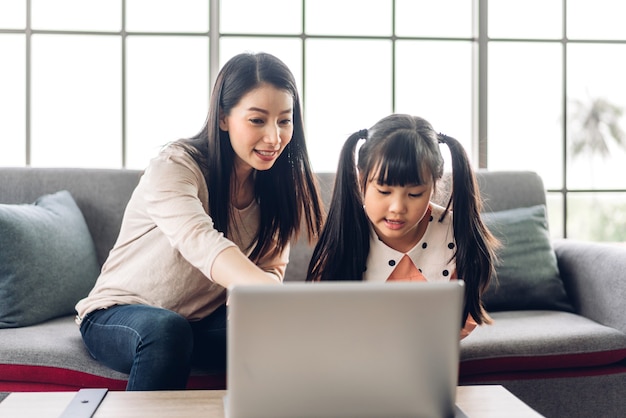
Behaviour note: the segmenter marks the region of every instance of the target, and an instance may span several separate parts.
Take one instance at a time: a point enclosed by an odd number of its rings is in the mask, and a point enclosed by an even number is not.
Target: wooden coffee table
[[[94,418],[124,418],[143,417],[191,418],[195,417],[210,418],[224,418],[223,398],[227,391],[186,390],[188,391],[134,392],[109,391],[95,413]],[[511,418],[542,417],[500,385],[462,386],[457,388],[457,405],[471,418],[500,418],[504,416]],[[13,392],[0,405],[0,417],[39,418],[58,418],[75,396],[77,392]]]

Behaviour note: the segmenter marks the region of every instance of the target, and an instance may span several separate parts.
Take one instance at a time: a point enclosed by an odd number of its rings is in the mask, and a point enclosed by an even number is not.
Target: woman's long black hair
[[[342,280],[362,280],[369,252],[370,224],[363,207],[363,194],[368,181],[374,180],[381,184],[394,185],[421,185],[432,179],[434,187],[444,174],[444,161],[439,146],[441,142],[449,147],[452,162],[452,191],[440,222],[453,210],[453,227],[456,244],[455,258],[457,277],[465,281],[465,296],[464,319],[469,313],[479,323],[490,322],[482,306],[481,296],[488,286],[494,271],[496,240],[483,223],[480,216],[481,201],[475,176],[466,153],[462,146],[456,139],[435,132],[429,122],[419,117],[400,114],[393,114],[380,120],[372,128],[354,133],[348,138],[341,151],[337,173],[327,220],[312,256],[307,275],[307,281]],[[362,139],[366,141],[359,147],[357,163],[355,159],[357,145]]]
[[[312,172],[306,146],[300,99],[293,75],[286,65],[275,56],[265,53],[242,53],[230,59],[219,72],[211,96],[210,108],[204,127],[196,136],[180,141],[203,170],[209,193],[209,212],[216,229],[228,236],[228,226],[232,211],[231,198],[231,178],[234,174],[234,162],[235,154],[231,144],[228,132],[219,129],[220,111],[227,116],[245,94],[265,83],[289,93],[293,99],[293,136],[271,169],[255,173],[255,197],[260,206],[260,225],[256,244],[249,258],[254,261],[265,254],[276,255],[284,249],[291,239],[297,237],[301,227],[305,227],[310,241],[318,237],[323,221],[323,209],[316,178]]]

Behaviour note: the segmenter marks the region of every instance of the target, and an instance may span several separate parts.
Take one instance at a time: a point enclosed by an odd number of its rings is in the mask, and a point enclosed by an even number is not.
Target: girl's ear
[[[228,128],[227,117],[222,110],[221,108],[219,111],[219,126],[222,131],[228,131]]]

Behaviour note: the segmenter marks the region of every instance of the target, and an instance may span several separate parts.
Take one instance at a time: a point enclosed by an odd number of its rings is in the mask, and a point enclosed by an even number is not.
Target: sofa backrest
[[[495,171],[479,170],[477,173],[477,178],[481,195],[483,202],[483,211],[488,212],[499,211],[521,207],[528,207],[542,204],[546,204],[546,193],[542,179],[537,173],[528,171]]]
[[[32,203],[42,195],[63,190],[69,190],[84,216],[95,244],[98,260],[102,264],[113,246],[118,235],[124,210],[131,195],[140,178],[141,171],[121,169],[68,168],[0,167],[0,203],[11,204]]]
[[[83,213],[95,243],[99,262],[104,262],[118,235],[124,210],[131,195],[141,176],[141,170],[115,169],[71,168],[0,167],[0,203],[14,204],[21,203],[31,203],[44,194],[67,190],[71,193]],[[478,171],[477,176],[485,211],[497,211],[546,203],[545,190],[541,179],[535,172],[521,171]],[[312,248],[303,236],[292,248],[285,280],[304,280],[312,252]],[[334,181],[334,173],[318,173],[321,194],[325,205],[329,204]]]

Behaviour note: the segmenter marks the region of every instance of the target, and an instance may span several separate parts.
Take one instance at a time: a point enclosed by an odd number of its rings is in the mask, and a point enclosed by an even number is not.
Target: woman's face
[[[388,246],[402,252],[407,252],[417,244],[423,235],[426,224],[420,226],[420,222],[427,211],[434,190],[432,182],[420,185],[391,186],[378,183],[376,174],[367,181],[364,196],[364,207],[366,214],[379,238]]]
[[[232,108],[228,115],[220,115],[220,129],[229,133],[231,144],[236,154],[235,163],[237,169],[250,170],[267,170],[271,168],[291,139],[293,134],[293,98],[288,91],[278,89],[269,84],[263,84],[244,95],[236,106]]]

